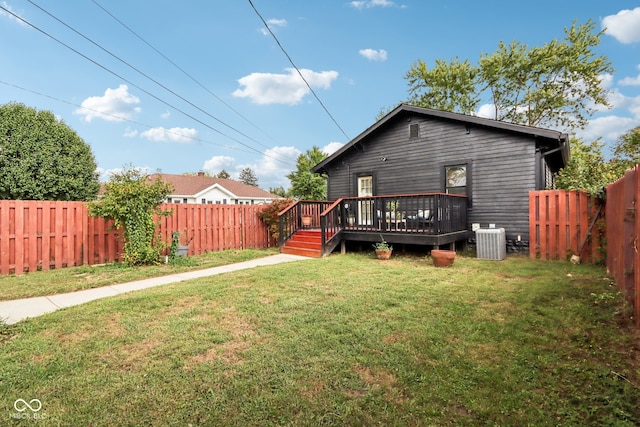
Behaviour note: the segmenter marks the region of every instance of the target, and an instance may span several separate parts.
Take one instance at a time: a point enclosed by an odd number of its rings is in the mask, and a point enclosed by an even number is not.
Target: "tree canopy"
[[[256,187],[258,187],[258,179],[254,172],[251,170],[252,169],[248,167],[244,169],[239,173],[239,181],[245,184],[250,185]]]
[[[581,190],[593,194],[602,195],[602,189],[608,184],[614,181],[618,176],[615,170],[612,166],[611,162],[605,160],[603,152],[604,144],[600,139],[589,143],[576,138],[570,139],[571,158],[570,162],[555,177],[556,188],[571,190]]]
[[[478,64],[474,65],[467,60],[453,59],[449,61],[438,59],[431,70],[419,59],[404,76],[409,85],[410,103],[425,107],[470,114],[477,112],[480,103],[484,101],[491,105],[496,119],[526,125],[569,129],[584,128],[589,118],[598,106],[608,106],[607,91],[602,85],[601,76],[614,70],[605,55],[597,55],[595,51],[605,31],[595,33],[596,23],[590,20],[580,26],[575,22],[567,29],[563,40],[554,39],[540,46],[530,47],[517,41],[507,44],[500,42],[497,50],[490,54],[481,54]]]
[[[569,164],[556,175],[556,187],[560,189],[573,189],[586,191],[592,194],[602,195],[602,189],[609,184],[624,176],[625,172],[640,163],[640,127],[636,127],[623,134],[612,147],[613,156],[609,160],[605,159],[604,151],[605,145],[600,139],[590,143],[574,138],[570,141],[571,157]]]
[[[618,142],[614,145],[612,163],[618,174],[621,177],[627,169],[633,168],[640,163],[640,126],[630,130],[618,138]]]
[[[318,147],[314,145],[311,149],[306,151],[306,153],[300,154],[297,160],[297,169],[291,172],[287,177],[291,183],[291,187],[289,191],[290,196],[297,199],[314,200],[324,200],[327,196],[327,189],[326,178],[312,172],[311,168],[323,160],[328,156]]]
[[[89,145],[63,122],[57,119],[52,112],[37,110],[19,103],[11,103],[0,106],[0,199],[45,200],[84,201],[94,199],[99,191],[99,185],[96,161]]]
[[[218,174],[214,175],[215,178],[226,179],[230,179],[231,177],[231,175],[224,169],[222,169]],[[257,183],[257,180],[256,181]]]

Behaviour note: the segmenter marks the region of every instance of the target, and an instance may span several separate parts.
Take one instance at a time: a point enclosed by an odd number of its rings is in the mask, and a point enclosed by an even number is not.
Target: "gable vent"
[[[409,127],[409,135],[410,139],[418,138],[419,136],[419,125],[417,124],[410,124]]]

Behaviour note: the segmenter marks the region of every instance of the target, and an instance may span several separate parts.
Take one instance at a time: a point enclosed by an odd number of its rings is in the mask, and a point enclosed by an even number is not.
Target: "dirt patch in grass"
[[[224,314],[212,327],[220,328],[231,337],[230,339],[222,343],[213,345],[205,351],[190,358],[185,365],[185,369],[189,370],[198,365],[213,361],[220,360],[230,365],[235,365],[242,364],[244,360],[241,353],[249,349],[256,341],[256,333],[252,324],[244,318],[236,313],[234,308],[226,308]]]
[[[311,383],[304,387],[302,391],[302,395],[306,398],[312,401],[316,399],[326,388],[325,384],[320,378],[316,378],[311,381]]]
[[[394,375],[388,371],[380,367],[371,368],[359,365],[356,365],[354,370],[366,385],[365,388],[370,390],[375,393],[382,392],[386,401],[396,404],[405,404],[408,400],[403,391],[399,386],[398,382]]]
[[[152,360],[152,352],[161,345],[163,344],[163,341],[153,337],[139,342],[123,346],[115,362],[115,368],[124,371],[131,371],[141,366],[148,365],[151,358]]]
[[[410,336],[408,333],[404,332],[395,332],[395,333],[382,337],[381,340],[384,343],[389,345],[394,344],[398,342],[405,342],[409,340]]]

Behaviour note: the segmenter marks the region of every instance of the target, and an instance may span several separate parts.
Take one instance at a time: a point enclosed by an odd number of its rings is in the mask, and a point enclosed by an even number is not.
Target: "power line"
[[[144,43],[173,66],[224,105],[229,109],[239,116],[256,129],[272,139],[267,133],[250,120],[227,103],[185,70],[169,58],[158,49],[151,44],[134,30],[128,26],[103,6],[95,0],[90,0],[98,7],[122,26]],[[264,144],[263,147],[268,148]]]
[[[339,129],[345,137],[349,140],[351,139],[342,128],[334,117],[327,108],[305,78],[299,69],[295,64],[287,52],[283,47],[280,42],[271,29],[263,17],[256,8],[253,3],[252,0],[248,0],[250,4],[254,11],[263,23],[268,31],[276,42],[279,47],[291,64],[296,70],[308,88],[319,103],[330,118]]]
[[[60,44],[75,53],[107,72],[126,82],[160,102],[179,112],[213,131],[238,143],[255,152],[285,164],[292,166],[291,164],[262,152],[248,145],[243,142],[224,133],[191,115],[179,108],[162,99],[132,82],[124,77],[111,70],[105,66],[92,59],[33,24],[13,12],[0,3],[0,9],[39,32]]]
[[[122,121],[152,129],[156,127],[150,125],[115,115],[88,108],[78,104],[30,89],[0,80],[0,84],[2,84],[27,92],[43,97],[59,102],[93,112],[103,116],[107,116]],[[190,139],[194,141],[205,143],[243,152],[249,152],[236,147],[216,143],[199,138],[186,135],[165,129],[165,133]]]
[[[30,3],[55,20],[103,51],[154,83],[185,102],[224,126],[236,132],[246,138],[268,149],[268,147],[214,116],[177,93],[129,63],[77,30],[31,0],[26,0]]]

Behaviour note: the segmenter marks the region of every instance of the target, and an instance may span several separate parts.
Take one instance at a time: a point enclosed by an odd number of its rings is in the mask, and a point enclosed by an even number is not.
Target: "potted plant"
[[[386,260],[389,259],[392,253],[393,247],[386,242],[382,236],[381,234],[381,242],[378,242],[373,245],[378,259]]]
[[[435,249],[431,251],[431,256],[433,260],[434,267],[447,267],[452,265],[455,259],[456,252],[451,250],[437,250]]]

